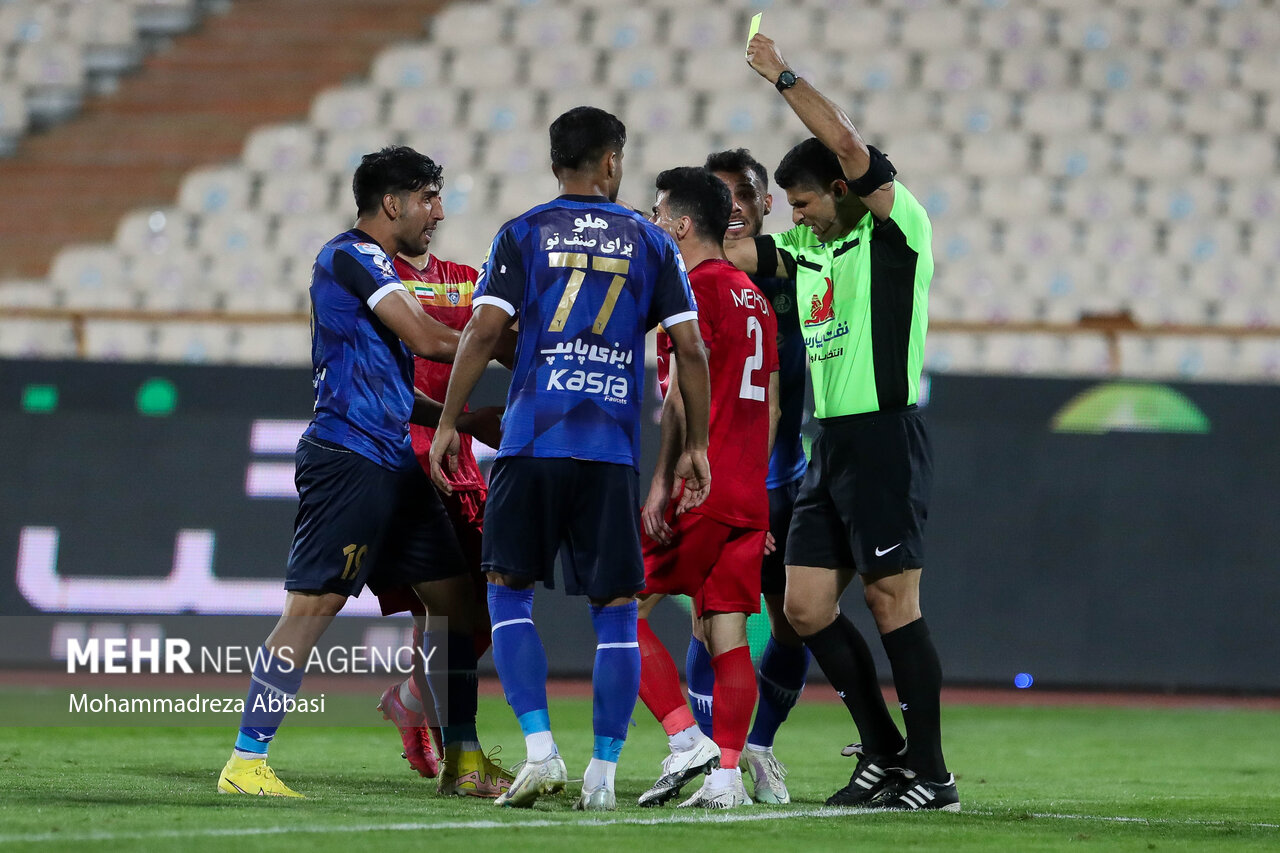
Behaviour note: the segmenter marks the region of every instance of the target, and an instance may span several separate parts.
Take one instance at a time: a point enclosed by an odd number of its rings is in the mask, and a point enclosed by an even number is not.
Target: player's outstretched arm
[[[460,333],[427,314],[416,299],[406,291],[397,290],[388,294],[377,303],[373,309],[376,316],[402,340],[416,355],[431,360],[449,363],[454,361],[460,339]]]
[[[457,420],[457,429],[459,433],[470,435],[491,447],[497,447],[501,437],[501,420],[504,413],[504,406],[486,406],[474,410],[461,412]],[[411,423],[434,429],[438,426],[439,418],[443,411],[443,403],[433,399],[419,389],[414,388],[415,399],[410,418]]]
[[[815,137],[836,155],[847,178],[853,182],[867,174],[872,164],[870,150],[846,113],[801,77],[792,86],[781,92],[795,113]],[[757,73],[776,86],[781,73],[790,70],[773,40],[758,32],[749,42],[746,60]],[[857,195],[862,197],[868,209],[880,220],[888,219],[893,207],[894,185],[890,180]]]
[[[499,447],[501,440],[502,419],[505,412],[505,406],[485,406],[469,411],[465,411],[458,416],[457,427],[459,432],[470,436],[488,446],[495,449]]]
[[[429,457],[432,480],[440,490],[450,495],[452,489],[444,474],[442,465],[447,463],[451,472],[457,472],[457,455],[459,451],[458,422],[469,397],[492,356],[503,331],[510,324],[510,316],[498,307],[486,304],[477,306],[462,333],[450,378],[443,407],[432,443]]]
[[[737,240],[725,241],[723,245],[726,256],[731,263],[739,270],[749,275],[755,275],[759,267],[759,262],[757,248],[753,238],[748,238]]]
[[[710,387],[707,357],[698,322],[690,320],[676,324],[666,330],[674,345],[675,362],[678,366],[676,377],[685,413],[685,437],[684,448],[674,471],[675,479],[684,481],[684,489],[677,507],[677,515],[700,504],[707,498],[711,484],[711,473],[707,456],[709,429]]]
[[[738,270],[750,275],[762,274],[762,266],[774,272],[763,272],[766,277],[772,277],[776,274],[780,275],[789,268],[782,252],[774,246],[772,250],[773,258],[761,254],[761,246],[756,242],[756,238],[744,238],[737,240],[727,240],[722,244],[727,258]]]
[[[438,424],[439,418],[443,410],[443,404],[426,395],[422,390],[415,387],[414,392],[414,402],[410,416],[410,423],[434,429]]]

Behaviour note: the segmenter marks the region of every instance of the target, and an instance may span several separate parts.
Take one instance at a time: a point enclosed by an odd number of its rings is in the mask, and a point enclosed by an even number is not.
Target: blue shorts
[[[602,600],[632,595],[644,587],[644,567],[641,549],[638,478],[633,466],[565,458],[499,457],[491,471],[482,548],[482,565],[485,570],[541,582],[553,589],[555,557],[559,554],[566,593]]]
[[[455,533],[439,497],[419,465],[400,471],[390,470],[353,451],[325,441],[303,437],[297,446],[295,479],[300,499],[284,588],[290,590],[358,595],[366,583],[375,594],[397,587],[452,577],[467,571]]]

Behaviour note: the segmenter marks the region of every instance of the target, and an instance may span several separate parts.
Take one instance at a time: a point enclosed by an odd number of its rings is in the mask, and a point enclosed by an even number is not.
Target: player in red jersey
[[[653,221],[676,239],[698,306],[700,330],[708,351],[711,386],[710,442],[708,454],[715,485],[704,504],[676,518],[669,508],[674,480],[672,470],[681,445],[682,403],[666,357],[671,344],[659,333],[659,379],[665,391],[661,459],[643,510],[646,586],[641,595],[639,633],[642,661],[640,697],[668,733],[671,753],[664,761],[662,777],[638,799],[641,805],[658,805],[674,797],[688,780],[710,770],[706,783],[681,806],[725,809],[749,803],[738,764],[756,701],[757,686],[746,635],[747,614],[760,611],[760,568],[770,527],[766,477],[779,411],[776,320],[768,299],[724,257],[723,240],[733,205],[728,188],[717,176],[701,167],[671,169],[658,175]],[[692,596],[697,629],[711,652],[715,678],[712,740],[700,732],[682,694],[673,659],[649,626],[647,617],[658,600],[669,593]]]
[[[407,760],[421,775],[430,778],[440,775],[439,792],[493,798],[510,786],[511,776],[478,752],[478,743],[463,743],[457,750],[443,746],[445,739],[432,708],[432,697],[423,665],[423,648],[434,645],[424,639],[429,633],[424,606],[411,589],[405,588],[378,596],[383,615],[409,611],[414,621],[413,644],[416,664],[410,677],[386,690],[379,705],[384,717],[398,726]],[[480,551],[487,486],[474,454],[471,434],[461,434],[458,471],[446,473],[454,491],[441,497],[467,562],[473,567],[476,586],[473,641],[477,659],[491,645],[484,576],[480,568]],[[417,258],[395,257],[393,266],[405,286],[419,301],[425,312],[449,327],[461,330],[472,316],[471,300],[478,272],[474,267],[440,259],[431,253]],[[415,358],[415,386],[433,400],[444,400],[452,365]],[[410,432],[414,453],[429,473],[428,454],[435,429],[411,423]],[[482,441],[496,447],[500,435],[476,431]],[[444,670],[448,661],[433,657],[431,666]],[[484,418],[480,423],[495,424],[497,418]],[[442,752],[445,760],[442,774],[438,757]]]

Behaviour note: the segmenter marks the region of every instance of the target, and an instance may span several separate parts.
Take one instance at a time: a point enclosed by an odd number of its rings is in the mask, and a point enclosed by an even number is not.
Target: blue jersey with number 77
[[[638,467],[641,402],[644,390],[646,333],[660,322],[665,328],[698,318],[696,304],[676,244],[666,233],[635,212],[600,197],[564,196],[532,209],[502,227],[495,239],[477,283],[472,306],[493,305],[520,319],[517,349],[498,456],[524,456],[586,459]]]

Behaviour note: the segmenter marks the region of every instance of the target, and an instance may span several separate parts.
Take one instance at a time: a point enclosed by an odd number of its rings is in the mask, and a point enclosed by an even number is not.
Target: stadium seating
[[[0,84],[0,156],[7,156],[14,151],[21,136],[27,131],[30,119],[26,102],[22,88],[17,84],[4,82]]]
[[[283,171],[296,171],[309,168],[315,161],[319,146],[320,129],[312,125],[298,123],[266,126],[255,130],[247,139],[244,147],[242,161],[247,168],[261,174],[276,174]]]
[[[1101,128],[1106,132],[1119,135],[1141,135],[1169,133],[1173,128],[1177,102],[1170,93],[1158,92],[1138,92],[1127,91],[1114,93],[1106,97],[1102,111]]]
[[[10,281],[0,288],[0,315],[3,309],[13,308],[24,309],[53,309],[59,306],[60,294],[45,281]]]
[[[63,320],[21,319],[0,318],[0,356],[8,358],[71,358],[77,356],[77,347],[71,322]]]
[[[425,42],[410,42],[385,49],[375,58],[370,74],[370,83],[390,93],[411,89],[435,89],[445,78],[448,54]]]
[[[622,49],[651,43],[657,38],[659,27],[659,16],[654,13],[652,9],[637,5],[631,5],[618,8],[609,8],[597,9],[593,17],[591,42],[607,50]]]
[[[230,360],[236,363],[276,365],[309,365],[311,348],[310,331],[306,325],[293,322],[281,323],[242,324],[232,329]]]
[[[1017,8],[1007,7],[1002,9],[980,9],[975,28],[976,46],[993,51],[1005,51],[1037,46],[1047,44],[1050,32],[1050,18],[1043,10],[1036,8]]]
[[[629,130],[649,134],[675,131],[693,125],[697,114],[700,96],[697,92],[683,90],[675,92],[642,91],[629,93],[626,97],[622,112]]]
[[[154,355],[158,360],[197,363],[215,363],[229,360],[232,348],[233,329],[222,323],[202,323],[170,322],[158,325],[154,346]]]
[[[178,34],[196,24],[204,10],[199,0],[6,0],[0,4],[0,66],[0,156],[11,154],[18,138],[31,127],[51,124],[75,114],[87,94],[110,90],[118,76],[137,67],[158,36]]]
[[[1072,62],[1066,52],[1033,47],[1008,51],[994,56],[998,69],[997,80],[1002,87],[1010,91],[1023,92],[1042,90],[1061,90],[1074,84],[1071,71]]]
[[[112,245],[81,245],[67,248],[58,255],[51,269],[49,278],[51,287],[60,293],[62,304],[74,308],[105,307],[128,307],[135,300],[126,279],[124,256]]]
[[[942,129],[952,133],[979,135],[1009,128],[1013,124],[1016,104],[1015,98],[1010,92],[987,90],[943,97],[940,102],[939,115]],[[892,104],[896,95],[890,92],[876,94],[887,105]]]
[[[86,355],[89,359],[105,361],[149,361],[155,358],[156,324],[131,321],[96,319],[86,322],[84,331]]]
[[[179,190],[178,203],[181,208],[196,214],[212,216],[241,211],[247,207],[251,195],[253,178],[251,173],[238,164],[194,170],[186,175]]]
[[[498,224],[555,192],[547,167],[545,125],[563,110],[587,101],[619,112],[629,129],[623,197],[645,208],[657,170],[696,161],[713,148],[746,145],[772,167],[805,130],[741,59],[741,40],[751,10],[768,7],[765,31],[777,38],[795,67],[846,108],[869,141],[887,152],[934,219],[934,317],[951,321],[1073,323],[1083,315],[1128,310],[1141,324],[1266,329],[1279,325],[1277,270],[1280,258],[1280,10],[1274,0],[1215,2],[941,0],[905,3],[808,0],[787,5],[728,0],[713,3],[495,0],[447,4],[419,39],[390,45],[372,62],[367,78],[318,93],[304,121],[260,127],[246,139],[240,161],[191,172],[171,208],[140,211],[121,220],[113,246],[67,247],[49,275],[56,303],[84,307],[164,306],[289,314],[304,306],[307,268],[318,244],[350,223],[349,177],[361,154],[394,141],[414,145],[446,164],[446,222],[439,235],[441,253],[478,265]],[[27,130],[37,71],[49,96],[83,89],[101,63],[83,51],[55,53],[31,32],[53,21],[99,46],[125,45],[122,8],[139,21],[196,5],[178,0],[93,0],[33,13],[28,0],[0,4],[0,37],[12,46],[0,92],[0,147]],[[1102,336],[945,332],[930,335],[930,370],[1103,374],[1113,367]],[[1119,366],[1138,375],[1210,378],[1276,375],[1275,349],[1263,338],[1165,337],[1125,334]],[[261,340],[285,327],[247,324],[222,337],[191,325],[147,333],[147,347],[117,348],[114,326],[93,333],[94,348],[126,357],[287,362],[280,340]],[[775,191],[774,231],[790,224],[785,198]]]

